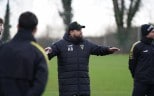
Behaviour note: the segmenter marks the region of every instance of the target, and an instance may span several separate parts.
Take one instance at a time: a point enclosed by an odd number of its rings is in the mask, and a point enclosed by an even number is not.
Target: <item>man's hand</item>
[[[50,54],[52,52],[52,48],[51,47],[47,47],[43,50],[45,50],[46,54]]]
[[[115,53],[113,52],[120,51],[120,49],[115,47],[111,47],[110,46],[109,51]]]

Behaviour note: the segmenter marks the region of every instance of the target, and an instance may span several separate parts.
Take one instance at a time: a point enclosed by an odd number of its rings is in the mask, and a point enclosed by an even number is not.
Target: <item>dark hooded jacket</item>
[[[142,40],[135,43],[133,45],[130,52],[129,61],[129,68],[133,78],[134,78],[135,81],[140,82],[151,84],[154,84],[154,44],[151,42],[154,40],[143,37]]]
[[[58,70],[59,88],[59,95],[62,96],[90,96],[90,89],[89,70],[89,59],[90,55],[105,55],[110,54],[109,49],[108,47],[100,46],[99,46],[88,41],[84,39],[76,39],[72,38],[66,33],[63,38],[63,39],[55,43],[51,46],[52,50],[52,53],[49,54],[49,59],[50,59],[55,56],[57,56],[58,60]]]
[[[43,50],[36,42],[32,35],[31,31],[24,30],[20,30],[13,39],[7,43],[6,43],[1,46],[0,47],[0,96],[41,96],[41,95],[43,92],[44,91],[47,80],[47,76],[48,72],[47,67],[47,56],[45,60],[45,55]]]

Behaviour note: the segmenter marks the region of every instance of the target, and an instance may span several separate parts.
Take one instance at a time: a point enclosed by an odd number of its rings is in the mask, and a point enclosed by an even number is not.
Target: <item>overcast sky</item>
[[[10,0],[11,12],[11,23],[12,27],[11,30],[11,34],[13,37],[16,32],[17,19],[21,13],[22,12],[27,11],[31,11],[35,13],[39,19],[38,32],[37,36],[43,36],[47,35],[47,33],[43,32],[49,28],[46,26],[49,26],[53,29],[48,32],[52,33],[52,36],[58,37],[62,37],[64,33],[64,25],[62,20],[59,16],[58,11],[59,10],[63,11],[62,5],[60,0]],[[113,9],[112,0],[73,0],[72,4],[74,17],[73,16],[73,21],[77,21],[81,24],[86,26],[86,27],[83,31],[84,36],[100,36],[107,32],[108,29],[113,30],[115,30],[116,25],[115,24]],[[139,26],[144,23],[153,23],[154,21],[154,13],[152,10],[154,9],[153,4],[154,4],[154,0],[142,0],[143,4],[142,2],[141,8],[134,18],[133,23],[134,26]],[[4,14],[7,0],[1,0],[0,5],[0,17],[4,17]]]

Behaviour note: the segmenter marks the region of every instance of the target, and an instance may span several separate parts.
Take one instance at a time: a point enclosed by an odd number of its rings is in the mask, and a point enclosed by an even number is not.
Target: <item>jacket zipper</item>
[[[77,84],[78,90],[77,94],[79,95],[79,53],[78,55],[79,50],[78,45],[76,45],[77,49],[76,47],[77,51]]]

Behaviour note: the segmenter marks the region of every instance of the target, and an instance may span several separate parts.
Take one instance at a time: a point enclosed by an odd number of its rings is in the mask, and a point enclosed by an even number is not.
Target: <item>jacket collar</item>
[[[83,43],[83,39],[82,38],[80,39],[73,38],[66,32],[63,37],[63,39],[76,45],[81,43],[82,41]]]
[[[144,43],[147,44],[152,44],[153,39],[144,37],[140,40]]]
[[[13,39],[13,41],[32,41],[36,42],[36,41],[32,34],[32,31],[23,29],[19,29],[17,33]]]

